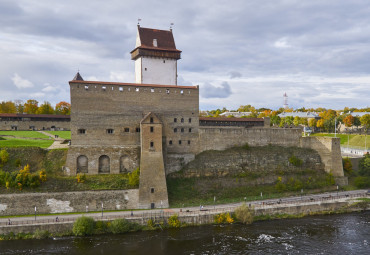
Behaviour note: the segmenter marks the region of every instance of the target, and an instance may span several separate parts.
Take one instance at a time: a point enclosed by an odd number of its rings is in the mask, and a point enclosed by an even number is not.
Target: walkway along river
[[[364,198],[370,196],[366,190],[358,190],[356,191],[320,194],[307,196],[280,199],[256,201],[247,204],[254,208],[256,215],[269,214],[269,215],[278,214],[292,214],[290,215],[304,214],[308,215],[314,213],[329,211],[336,211],[348,206],[356,202],[356,198]],[[110,221],[119,218],[124,218],[142,224],[147,224],[148,219],[161,220],[165,220],[173,214],[178,214],[180,221],[195,225],[212,223],[214,219],[214,215],[225,212],[232,212],[243,203],[236,204],[232,204],[212,206],[206,207],[201,210],[195,207],[178,209],[149,210],[130,212],[129,211],[92,213],[87,215],[97,220],[101,220]],[[17,233],[25,233],[34,232],[38,229],[52,232],[63,232],[71,229],[75,220],[84,214],[76,214],[72,215],[63,215],[41,216],[28,217],[4,218],[0,218],[0,234]],[[361,208],[352,208],[353,212]]]

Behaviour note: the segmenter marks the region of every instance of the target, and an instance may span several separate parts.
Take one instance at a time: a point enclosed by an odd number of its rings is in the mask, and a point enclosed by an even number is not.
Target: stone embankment
[[[309,215],[330,212],[350,212],[354,211],[369,210],[369,207],[362,208],[355,205],[359,202],[358,198],[368,198],[369,194],[364,190],[355,192],[347,193],[344,192],[298,197],[250,202],[246,203],[254,209],[256,216],[265,215],[277,215],[281,214],[298,215]],[[243,203],[220,205],[201,208],[166,209],[160,210],[140,211],[102,212],[86,215],[94,218],[96,220],[111,221],[118,218],[125,218],[130,221],[140,223],[138,224],[146,225],[149,219],[159,222],[166,222],[170,216],[177,214],[180,221],[192,225],[209,224],[214,222],[214,216],[220,213],[232,212]],[[23,218],[14,218],[9,222],[7,218],[0,219],[0,234],[35,232],[37,230],[46,230],[52,233],[58,232],[62,233],[67,231],[71,231],[74,221],[84,214],[77,214],[75,215],[59,215],[57,220],[55,216],[42,216]]]

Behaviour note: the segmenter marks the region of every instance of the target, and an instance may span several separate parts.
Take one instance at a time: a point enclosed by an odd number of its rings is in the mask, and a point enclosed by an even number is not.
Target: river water
[[[323,216],[314,216],[305,218],[256,222],[250,225],[233,224],[229,225],[211,225],[178,229],[172,229],[161,231],[151,231],[131,233],[122,235],[106,235],[81,238],[69,237],[41,240],[30,240],[0,241],[0,254],[110,254],[131,254],[135,255],[144,254],[239,254],[370,254],[370,212]]]

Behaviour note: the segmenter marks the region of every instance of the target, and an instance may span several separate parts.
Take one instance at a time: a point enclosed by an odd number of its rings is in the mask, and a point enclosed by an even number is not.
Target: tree
[[[294,118],[293,122],[294,126],[298,126],[300,123],[301,122],[299,117],[298,116],[294,117]]]
[[[24,112],[28,114],[36,114],[36,113],[38,109],[38,102],[37,100],[29,99],[24,105]]]
[[[359,162],[359,175],[364,176],[370,176],[370,155],[368,152]]]
[[[293,116],[288,116],[284,118],[284,120],[285,124],[289,125],[289,126],[293,124],[294,120]]]
[[[364,128],[366,132],[370,127],[370,114],[367,114],[363,115],[360,119],[361,124]]]
[[[14,101],[16,108],[16,110],[18,114],[23,114],[24,110],[24,105],[22,100],[16,100]]]
[[[343,121],[346,127],[352,127],[352,126],[354,123],[354,117],[351,115],[349,115],[343,119]]]
[[[357,116],[355,116],[354,119],[354,124],[352,124],[358,128],[361,124],[360,118]]]
[[[38,114],[52,114],[54,113],[54,109],[53,108],[49,102],[45,101],[44,104],[41,105],[36,112]]]
[[[322,128],[324,127],[324,120],[323,119],[319,119],[316,123],[316,127],[321,129]]]
[[[16,108],[15,104],[11,101],[7,101],[5,102],[1,102],[0,107],[0,113],[16,113]]]
[[[274,126],[278,126],[280,124],[281,118],[277,115],[272,115],[270,120],[270,124]]]
[[[68,103],[64,101],[62,101],[57,104],[56,103],[55,109],[55,113],[57,114],[66,115],[70,115],[71,108],[71,104]]]
[[[317,123],[317,120],[314,118],[309,118],[308,121],[308,126],[311,127],[316,127]]]

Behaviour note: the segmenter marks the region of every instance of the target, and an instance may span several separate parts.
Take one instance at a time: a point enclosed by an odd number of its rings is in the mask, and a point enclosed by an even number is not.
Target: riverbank
[[[329,214],[351,212],[366,210],[370,209],[369,197],[366,191],[362,191],[351,195],[323,196],[319,198],[311,196],[307,196],[297,200],[281,199],[283,200],[269,200],[247,203],[254,211],[254,220],[265,220],[285,218],[293,218],[302,217],[310,215]],[[201,210],[196,208],[170,209],[147,211],[126,212],[121,214],[106,213],[106,215],[88,215],[97,221],[110,222],[116,219],[123,218],[130,222],[134,222],[147,227],[149,219],[155,223],[166,223],[171,216],[178,215],[178,220],[184,225],[197,225],[210,224],[214,223],[214,216],[223,213],[233,213],[242,203],[225,205],[222,207],[208,207]],[[56,223],[56,218],[43,218],[41,217],[37,220],[13,221],[12,225],[8,225],[5,219],[0,222],[0,234],[5,237],[10,235],[14,237],[18,234],[21,238],[25,236],[19,233],[49,233],[52,235],[71,235],[74,222],[78,217],[72,217],[68,214],[65,218],[61,216]],[[28,235],[31,239],[33,235]]]

